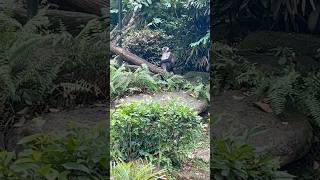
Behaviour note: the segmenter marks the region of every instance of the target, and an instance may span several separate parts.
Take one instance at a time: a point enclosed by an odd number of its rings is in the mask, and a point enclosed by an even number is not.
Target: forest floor
[[[198,144],[198,146],[192,153],[188,160],[184,163],[182,167],[178,173],[178,179],[185,180],[206,180],[210,179],[210,132],[208,124],[206,124],[201,138]]]

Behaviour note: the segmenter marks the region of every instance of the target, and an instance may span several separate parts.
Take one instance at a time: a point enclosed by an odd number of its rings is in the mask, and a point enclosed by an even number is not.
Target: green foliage
[[[173,100],[165,104],[157,102],[146,102],[140,101],[119,105],[111,114],[111,144],[113,157],[119,157],[126,161],[142,157],[142,158],[155,157],[154,161],[158,163],[162,166],[171,166],[178,163],[178,160],[184,157],[191,149],[201,130],[201,119],[195,111]]]
[[[141,180],[160,179],[164,179],[165,177],[165,171],[163,170],[157,170],[152,164],[148,163],[146,163],[142,161],[143,162],[131,162],[127,163],[123,162],[114,163],[114,164],[111,168],[111,178],[115,180]]]
[[[51,34],[40,32],[41,27],[49,25],[47,19],[39,15],[37,16],[20,29],[12,34],[11,39],[5,39],[8,41],[1,42],[1,47],[3,47],[0,57],[1,75],[0,79],[2,86],[1,90],[2,98],[5,102],[26,104],[30,105],[38,101],[42,101],[48,90],[52,88],[53,82],[63,63],[63,61],[53,49],[57,47],[58,44],[53,44],[52,41],[57,37]],[[35,49],[41,49],[41,54]]]
[[[300,74],[294,71],[290,71],[283,76],[277,79],[272,83],[268,93],[268,97],[270,101],[272,107],[276,114],[279,114],[283,112],[287,103],[287,101],[294,97],[296,95],[297,95],[295,90],[294,87],[295,83],[297,80],[298,77],[299,79]]]
[[[301,85],[302,87],[300,91],[299,101],[301,104],[301,109],[305,110],[307,114],[311,116],[314,120],[315,124],[320,127],[320,75],[319,71],[314,71],[316,72],[309,72],[307,76],[303,77],[303,82],[305,82]]]
[[[220,88],[235,89],[246,88],[250,90],[254,90],[258,96],[267,98],[275,114],[280,115],[284,114],[285,111],[294,109],[304,113],[312,118],[315,124],[319,126],[320,118],[320,84],[319,80],[320,76],[318,71],[309,72],[297,71],[298,67],[293,65],[292,61],[295,56],[295,52],[288,48],[282,47],[270,50],[279,60],[284,72],[271,73],[267,74],[258,69],[255,64],[248,63],[236,54],[236,49],[220,43],[214,43],[212,50],[212,58],[216,59],[216,61],[213,65],[211,76],[211,84],[216,91],[222,90]]]
[[[210,56],[212,66],[210,76],[211,81],[211,85],[214,87],[215,91],[219,91],[223,88],[231,88],[235,84],[234,80],[238,77],[237,76],[236,72],[239,71],[237,62],[238,62],[240,58],[238,57],[236,53],[236,49],[224,44],[218,42],[214,42],[212,46],[211,53],[211,58]],[[238,81],[240,80],[239,78]]]
[[[278,171],[279,167],[278,163],[268,155],[258,155],[253,147],[247,144],[240,142],[236,141],[232,138],[222,138],[218,139],[213,139],[212,157],[211,168],[214,178],[218,180],[220,179],[237,180],[259,180],[290,179],[294,177],[284,172]]]
[[[248,24],[244,24],[248,30],[256,30],[260,29],[269,30],[278,30],[298,32],[304,32],[308,29],[312,32],[316,29],[316,25],[319,19],[318,15],[315,11],[318,5],[316,1],[312,0],[283,0],[279,1],[267,0],[236,0],[232,1],[228,0],[219,0],[213,4],[213,9],[217,10],[213,14],[215,21],[218,23],[222,21],[227,22],[229,26],[231,31],[235,28],[231,26],[238,23],[245,22]]]
[[[100,81],[105,81],[106,65],[106,61],[102,61],[107,57],[106,48],[108,40],[106,31],[103,27],[103,23],[98,20],[91,20],[84,29],[75,37],[65,31],[63,24],[58,28],[54,30],[48,30],[51,24],[48,18],[44,16],[45,8],[23,26],[9,16],[3,13],[0,16],[0,21],[6,22],[5,28],[1,28],[0,37],[4,37],[0,44],[0,78],[1,104],[10,104],[14,109],[29,105],[37,105],[47,103],[51,96],[55,99],[60,95],[64,95],[70,92],[71,86],[80,88],[73,88],[74,91],[81,90],[81,96],[89,95],[100,96],[107,93],[101,91],[107,86]],[[94,89],[87,86],[95,87]]]
[[[148,66],[144,65],[133,72],[129,70],[128,70],[123,66],[122,66],[117,69],[115,66],[111,65],[110,68],[110,76],[111,74],[110,82],[111,96],[113,97],[117,97],[125,94],[126,93],[136,92],[136,91],[140,92],[144,90],[146,90],[152,92],[158,89],[157,82],[149,73]]]
[[[192,83],[188,81],[181,76],[177,75],[166,74],[158,75],[151,75],[146,65],[143,65],[132,72],[131,70],[126,68],[124,65],[118,68],[112,64],[110,66],[111,83],[110,81],[111,93],[112,98],[120,97],[126,94],[146,92],[168,91],[170,92],[183,90],[189,92],[197,98],[202,98],[210,101],[209,85],[205,85],[201,82]]]
[[[137,1],[123,0],[124,10],[125,15],[127,15],[134,11],[138,14],[140,18],[135,30],[134,36],[139,37],[140,41],[147,39],[147,42],[155,41],[171,48],[176,54],[179,64],[180,65],[187,69],[197,69],[196,65],[198,60],[204,56],[208,57],[209,42],[209,30],[210,18],[209,16],[210,8],[209,0],[179,0],[175,1],[169,0],[154,1],[142,0]],[[170,41],[164,39],[161,41],[157,41],[157,35],[153,38],[148,39],[143,35],[146,27],[147,27],[151,30],[158,32],[162,32],[166,35],[170,37]],[[147,51],[146,56],[151,56],[149,54],[155,54],[163,45],[156,47],[149,42],[147,47],[140,47],[139,52]],[[156,54],[157,56],[152,55],[150,62],[157,62],[160,57]],[[114,13],[110,20],[116,23],[118,17]],[[115,0],[112,8],[115,13],[116,7]]]
[[[205,100],[210,101],[210,85],[206,85],[204,84],[199,80],[195,82],[191,82],[187,80],[182,76],[178,75],[168,75],[168,73],[166,77],[166,75],[163,75],[163,79],[165,80],[160,80],[159,83],[164,91],[175,91],[184,90],[192,94],[194,97],[202,99],[207,99]]]
[[[104,129],[76,129],[74,128],[64,134],[57,135],[41,134],[37,134],[26,137],[19,142],[23,145],[23,151],[16,155],[12,152],[0,151],[0,175],[1,179],[42,179],[47,180],[66,179],[102,179],[107,178],[109,161],[108,157],[109,151],[106,139],[108,136],[108,132]]]
[[[274,56],[279,58],[278,64],[279,63],[281,65],[288,65],[292,64],[295,57],[295,53],[292,48],[284,47],[279,47],[277,48],[271,49],[270,51],[274,53]]]

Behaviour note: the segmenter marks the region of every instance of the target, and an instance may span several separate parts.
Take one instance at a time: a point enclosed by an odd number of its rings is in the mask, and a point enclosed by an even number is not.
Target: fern
[[[271,86],[268,94],[268,98],[270,102],[272,107],[276,114],[281,114],[285,108],[287,104],[287,98],[290,98],[298,94],[294,88],[294,84],[300,75],[299,73],[292,70],[292,71],[276,80]]]
[[[0,13],[0,38],[4,40],[0,42],[0,81],[1,85],[0,90],[0,97],[1,103],[9,103],[13,105],[31,105],[35,102],[45,103],[48,97],[57,89],[63,89],[63,94],[74,93],[78,94],[84,92],[92,94],[96,96],[103,94],[100,90],[102,86],[106,86],[104,82],[107,67],[106,62],[107,52],[105,51],[107,42],[106,30],[101,30],[102,25],[97,23],[89,23],[90,28],[85,28],[79,36],[75,38],[66,31],[62,22],[60,28],[54,33],[49,29],[50,23],[49,19],[45,15],[46,9],[41,9],[38,14],[22,26],[5,13]],[[85,33],[86,29],[90,29],[90,33]],[[5,28],[2,27],[3,22],[5,22]],[[101,29],[98,32],[92,29]],[[99,46],[100,49],[94,49]],[[99,88],[97,84],[101,85]],[[104,37],[104,39],[99,38]]]
[[[301,109],[307,112],[307,114],[311,116],[315,123],[319,126],[320,126],[320,77],[320,73],[318,72],[310,72],[312,73],[308,73],[308,76],[303,78],[304,85],[303,83],[301,86],[300,90],[301,89],[298,99],[299,97],[299,102],[301,106]]]
[[[111,80],[110,84],[111,90],[111,94],[113,97],[120,96],[126,93],[130,93],[130,90],[136,90],[140,91],[145,90],[152,92],[157,90],[158,88],[156,79],[150,75],[150,73],[146,65],[144,65],[133,72],[132,71],[128,70],[123,66],[117,69],[113,66],[112,65],[110,69],[111,71]]]
[[[320,101],[316,97],[309,94],[306,96],[301,96],[304,97],[303,102],[309,114],[318,127],[320,127]]]

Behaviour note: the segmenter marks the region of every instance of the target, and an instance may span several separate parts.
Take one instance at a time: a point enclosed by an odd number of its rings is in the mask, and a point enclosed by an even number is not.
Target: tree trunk
[[[45,14],[53,24],[54,25],[59,25],[60,21],[61,20],[64,24],[69,32],[74,32],[75,34],[79,31],[81,30],[81,25],[85,25],[91,20],[92,20],[99,17],[96,15],[85,13],[68,11],[58,10],[46,10]],[[13,9],[14,18],[16,18],[21,24],[25,24],[27,22],[28,18],[27,14],[27,10],[21,7],[16,7]],[[4,10],[4,7],[0,5],[0,10]]]
[[[102,15],[101,10],[102,8],[109,9],[109,0],[50,0],[50,2],[57,4],[63,8],[68,7],[73,9],[76,11],[89,13],[97,15]]]
[[[157,66],[152,64],[132,53],[111,43],[110,48],[111,52],[112,52],[118,55],[126,61],[132,63],[136,65],[139,65],[146,64],[151,72],[156,73],[164,73],[164,70],[163,70]]]

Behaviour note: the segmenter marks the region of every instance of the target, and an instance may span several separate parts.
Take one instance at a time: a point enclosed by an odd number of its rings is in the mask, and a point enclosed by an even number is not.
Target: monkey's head
[[[162,53],[170,52],[170,51],[169,47],[166,47],[166,46],[162,48]]]

